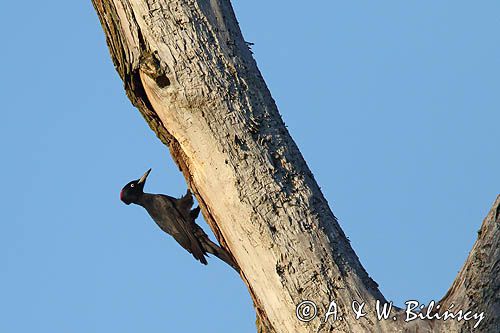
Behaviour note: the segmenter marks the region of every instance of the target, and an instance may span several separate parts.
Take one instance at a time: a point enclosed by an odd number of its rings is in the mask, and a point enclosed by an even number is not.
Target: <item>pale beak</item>
[[[148,176],[151,171],[151,167],[148,171],[146,171],[144,175],[139,179],[138,184],[141,184],[145,183],[146,180]]]

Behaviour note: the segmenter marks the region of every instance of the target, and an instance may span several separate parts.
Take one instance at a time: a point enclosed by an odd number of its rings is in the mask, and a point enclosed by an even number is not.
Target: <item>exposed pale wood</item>
[[[161,140],[166,144],[200,204],[204,216],[221,244],[231,252],[241,268],[241,275],[248,287],[256,306],[259,329],[263,332],[299,332],[323,331],[364,332],[441,330],[441,322],[422,321],[405,326],[402,321],[377,321],[372,313],[359,321],[348,316],[343,320],[322,323],[318,318],[306,324],[298,321],[295,314],[296,305],[306,299],[318,303],[320,313],[324,313],[331,299],[335,299],[340,309],[349,310],[353,299],[374,306],[375,300],[385,300],[376,285],[363,268],[336,220],[303,158],[284,125],[273,100],[240,31],[230,3],[224,0],[92,0],[101,21],[115,66],[123,81],[128,96]],[[488,245],[498,259],[498,213],[496,222],[485,222],[484,233],[490,241],[479,239],[469,260],[482,256],[491,267],[491,274],[498,271],[498,263],[483,253]],[[445,298],[445,302],[458,301],[465,306],[471,306],[462,297],[472,291],[471,286],[459,281]],[[462,280],[481,273],[480,266],[467,263]],[[489,310],[498,309],[498,296],[489,295]],[[472,288],[477,291],[484,279],[480,278]],[[498,294],[498,278],[491,279]]]

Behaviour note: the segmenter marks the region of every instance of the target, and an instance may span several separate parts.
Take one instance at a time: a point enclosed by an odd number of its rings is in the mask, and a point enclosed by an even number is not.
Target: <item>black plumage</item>
[[[200,208],[198,207],[191,209],[193,205],[193,198],[189,189],[186,194],[179,199],[163,194],[156,194],[144,193],[143,189],[147,178],[151,170],[150,168],[140,179],[129,182],[122,190],[120,196],[121,200],[127,205],[133,203],[144,207],[156,223],[162,230],[170,235],[185,249],[193,255],[197,260],[206,265],[207,261],[205,256],[209,253],[216,256],[238,271],[238,268],[227,251],[211,241],[201,227],[196,224],[195,220],[199,214]]]

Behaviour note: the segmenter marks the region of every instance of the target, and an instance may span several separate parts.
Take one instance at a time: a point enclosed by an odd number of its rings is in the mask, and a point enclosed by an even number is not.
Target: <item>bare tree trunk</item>
[[[92,0],[101,21],[115,66],[123,81],[128,96],[161,140],[166,144],[201,206],[203,214],[222,246],[229,250],[241,268],[241,276],[247,285],[255,304],[259,332],[312,332],[313,331],[372,332],[390,331],[433,332],[469,331],[474,322],[431,320],[406,322],[402,319],[377,320],[374,309],[376,300],[385,301],[376,284],[366,273],[336,220],[302,156],[283,123],[273,99],[242,36],[230,3],[226,0]],[[499,199],[484,223],[479,238],[462,270],[442,303],[484,311],[486,317],[481,323],[481,332],[497,332],[499,309]],[[309,322],[298,321],[295,306],[305,300],[313,301],[317,306],[319,316]],[[366,303],[366,316],[355,321],[351,308],[353,300]],[[339,311],[337,320],[324,320],[329,306],[334,299]],[[405,312],[398,309],[392,312],[402,318]]]

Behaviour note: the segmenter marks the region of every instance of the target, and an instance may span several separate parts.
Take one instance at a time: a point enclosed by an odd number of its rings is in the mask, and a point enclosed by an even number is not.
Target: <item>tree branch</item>
[[[498,317],[500,313],[500,196],[497,196],[496,200],[478,232],[478,237],[464,265],[449,290],[440,302],[442,309],[447,309],[453,304],[455,309],[478,309],[484,312],[484,318],[480,327],[482,332],[498,332],[500,328]],[[447,324],[450,331],[463,332],[472,332],[474,323],[470,322],[461,323],[456,321],[453,321]]]
[[[242,279],[247,285],[255,304],[259,332],[280,332],[341,331],[345,332],[426,331],[451,322],[418,321],[407,324],[402,321],[378,321],[372,312],[358,321],[348,315],[353,300],[374,305],[376,300],[385,301],[376,284],[365,271],[336,220],[296,145],[288,133],[269,91],[243,38],[230,3],[226,0],[92,0],[101,22],[115,67],[123,81],[127,95],[162,142],[166,144],[200,204],[204,216],[222,246],[229,250],[240,266]],[[457,302],[464,306],[474,306],[469,297],[487,297],[487,313],[498,313],[498,222],[491,227],[485,227],[462,272],[442,303]],[[296,317],[296,305],[305,300],[313,301],[324,314],[331,300],[335,300],[345,320],[300,322]],[[480,288],[490,285],[489,291],[481,294]],[[491,317],[491,326],[499,321]]]

